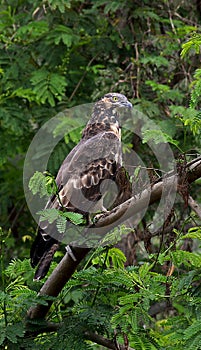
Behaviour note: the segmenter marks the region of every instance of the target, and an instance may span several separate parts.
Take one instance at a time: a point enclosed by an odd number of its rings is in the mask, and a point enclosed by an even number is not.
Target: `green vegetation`
[[[36,296],[43,282],[33,282],[33,272],[29,263],[29,250],[35,236],[36,224],[27,207],[23,190],[23,165],[28,147],[33,137],[43,124],[58,113],[76,105],[93,102],[109,91],[121,92],[127,96],[137,110],[149,117],[144,126],[127,119],[123,133],[124,151],[134,150],[143,161],[148,169],[151,181],[156,180],[160,174],[157,162],[148,145],[153,139],[156,145],[163,141],[168,142],[178,162],[178,169],[182,171],[182,164],[195,158],[201,148],[201,78],[200,55],[201,33],[201,10],[200,1],[137,1],[129,0],[113,1],[99,0],[95,1],[79,0],[2,0],[0,6],[0,226],[1,275],[0,286],[0,348],[5,349],[45,349],[101,350],[101,339],[114,340],[138,350],[180,350],[184,349],[195,350],[201,349],[201,262],[200,243],[201,239],[200,218],[186,202],[188,191],[198,205],[201,201],[200,179],[180,190],[183,197],[177,196],[174,207],[161,230],[150,232],[157,203],[151,206],[135,231],[129,232],[128,239],[116,247],[98,248],[90,253],[54,302],[48,315],[48,322],[62,325],[56,330],[44,332],[44,321],[33,321],[32,329],[27,332],[25,320],[28,308],[37,303],[46,304],[48,299]],[[55,175],[62,161],[80,138],[80,125],[75,122],[74,129],[57,146],[50,162],[47,176],[36,174],[45,182],[48,193],[56,191],[51,174]],[[62,249],[56,253],[55,261],[51,267],[50,273],[64,254]],[[129,132],[133,128],[142,130],[142,140]],[[61,128],[67,130],[72,124],[72,120],[61,121]],[[37,187],[33,177],[32,187],[40,196],[45,187]],[[71,215],[70,220],[81,224],[82,217]],[[133,178],[137,178],[141,187],[140,170],[136,169]],[[61,233],[64,216],[60,215]],[[116,242],[121,240],[115,232]]]

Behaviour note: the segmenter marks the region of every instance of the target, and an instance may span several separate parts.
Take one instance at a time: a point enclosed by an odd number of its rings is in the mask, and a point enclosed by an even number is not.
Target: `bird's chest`
[[[121,139],[121,129],[117,120],[114,124],[113,122],[110,127],[111,131],[112,132],[116,135],[114,136],[117,136],[120,141]]]

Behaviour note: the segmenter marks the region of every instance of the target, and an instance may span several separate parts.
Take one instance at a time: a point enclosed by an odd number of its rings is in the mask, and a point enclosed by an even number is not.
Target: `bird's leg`
[[[73,253],[72,249],[71,249],[70,245],[67,245],[65,248],[67,253],[68,253],[72,260],[76,262],[77,260],[74,254]]]
[[[94,211],[89,212],[89,218],[88,216],[89,221],[89,225],[94,223],[94,222],[98,221],[99,217],[100,217],[106,213],[108,212],[106,208],[104,207],[103,202],[103,195],[99,201],[94,203],[93,207],[91,209]]]

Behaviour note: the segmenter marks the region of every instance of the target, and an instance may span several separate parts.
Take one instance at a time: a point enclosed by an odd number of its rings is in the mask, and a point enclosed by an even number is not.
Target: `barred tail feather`
[[[34,280],[39,280],[43,278],[44,278],[48,271],[52,260],[55,253],[59,246],[59,245],[58,241],[53,238],[49,236],[47,240],[44,240],[43,236],[43,232],[40,228],[37,235],[37,236],[31,248],[30,256],[31,258],[31,265],[33,268],[37,266],[37,268],[34,276]]]

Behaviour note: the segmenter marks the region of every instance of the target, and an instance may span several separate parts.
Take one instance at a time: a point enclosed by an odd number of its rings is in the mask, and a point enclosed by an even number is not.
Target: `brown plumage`
[[[124,95],[116,93],[109,93],[96,103],[93,110],[91,118],[83,131],[81,140],[68,155],[61,166],[56,178],[59,194],[59,202],[57,196],[52,196],[45,207],[81,213],[86,218],[87,222],[90,214],[105,210],[103,203],[103,199],[109,188],[105,186],[106,180],[111,180],[115,182],[118,190],[118,194],[113,206],[118,205],[130,197],[131,193],[131,188],[128,177],[122,165],[121,138],[121,129],[119,123],[119,117],[118,108],[132,108],[131,104]],[[41,279],[46,275],[55,252],[58,248],[60,239],[55,233],[56,228],[55,224],[50,224],[46,221],[42,221],[39,225],[37,236],[31,250],[31,265],[34,267],[38,265],[35,275],[35,279]],[[110,209],[109,203],[107,209]]]

